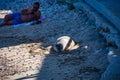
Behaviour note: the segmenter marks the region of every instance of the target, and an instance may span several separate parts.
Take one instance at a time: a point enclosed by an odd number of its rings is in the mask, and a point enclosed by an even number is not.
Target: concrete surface
[[[120,0],[85,0],[85,2],[86,2],[100,13],[106,18],[120,31],[120,26],[119,28],[120,24],[119,21],[120,23],[120,13],[119,15],[120,11],[120,8],[119,10],[120,4],[119,6]]]

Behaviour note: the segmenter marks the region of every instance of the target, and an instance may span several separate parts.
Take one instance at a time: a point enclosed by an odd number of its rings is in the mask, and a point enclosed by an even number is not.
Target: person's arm
[[[41,13],[42,12],[38,11],[33,15],[35,15],[34,18],[36,20],[40,19],[41,15]]]
[[[28,7],[30,8],[24,9],[21,11],[21,14],[25,15],[33,13],[32,8],[33,7]]]
[[[28,9],[23,9],[21,12],[21,14],[25,15],[26,13],[27,15]]]

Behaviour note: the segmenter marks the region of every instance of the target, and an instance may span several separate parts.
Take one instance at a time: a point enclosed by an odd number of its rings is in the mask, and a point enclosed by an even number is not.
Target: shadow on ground
[[[46,55],[44,61],[42,63],[42,67],[40,68],[38,73],[36,74],[31,75],[26,77],[23,77],[15,80],[33,79],[38,80],[74,80],[72,79],[76,80],[78,80],[81,78],[79,77],[80,73],[79,70],[81,65],[80,64],[84,62],[86,58],[85,56],[79,55],[80,48],[75,49],[75,50],[63,52],[64,53],[57,53],[52,49],[54,48],[51,48],[50,53],[51,54]]]

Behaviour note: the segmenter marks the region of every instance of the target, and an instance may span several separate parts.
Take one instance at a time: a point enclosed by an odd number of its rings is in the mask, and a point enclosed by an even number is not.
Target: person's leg
[[[8,25],[13,25],[14,24],[13,20],[9,21],[5,24]]]
[[[20,21],[21,21],[20,17],[20,13],[12,13],[14,14],[9,14],[4,17],[4,20],[1,24],[0,22],[0,26],[9,25],[11,25],[21,23]]]
[[[0,24],[0,26],[2,26],[6,25],[7,22],[11,20],[12,20],[12,18],[11,14],[7,14],[7,16],[6,14],[3,20]]]
[[[10,20],[12,20],[12,18],[11,14],[9,14],[4,17],[4,22],[6,22]]]
[[[12,15],[14,14],[8,14],[6,15],[5,16],[2,23],[0,23],[0,26],[3,26],[7,24],[8,22],[9,24],[9,20],[10,22],[13,18],[13,16]]]
[[[4,21],[9,21],[14,19],[20,15],[20,13],[11,13],[13,14],[9,14],[4,17]]]
[[[17,17],[4,23],[4,25],[16,25],[22,23],[21,18],[20,20],[20,16]]]
[[[10,21],[4,22],[0,24],[0,28],[1,27],[5,25],[13,25],[14,23],[12,20]]]

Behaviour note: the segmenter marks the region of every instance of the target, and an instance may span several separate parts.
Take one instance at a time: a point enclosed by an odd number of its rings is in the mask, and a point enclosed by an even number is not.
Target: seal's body
[[[77,43],[73,41],[71,37],[67,36],[61,36],[63,37],[59,37],[55,43],[53,47],[53,49],[57,52],[61,52],[67,50],[72,50],[73,48],[76,44]]]

